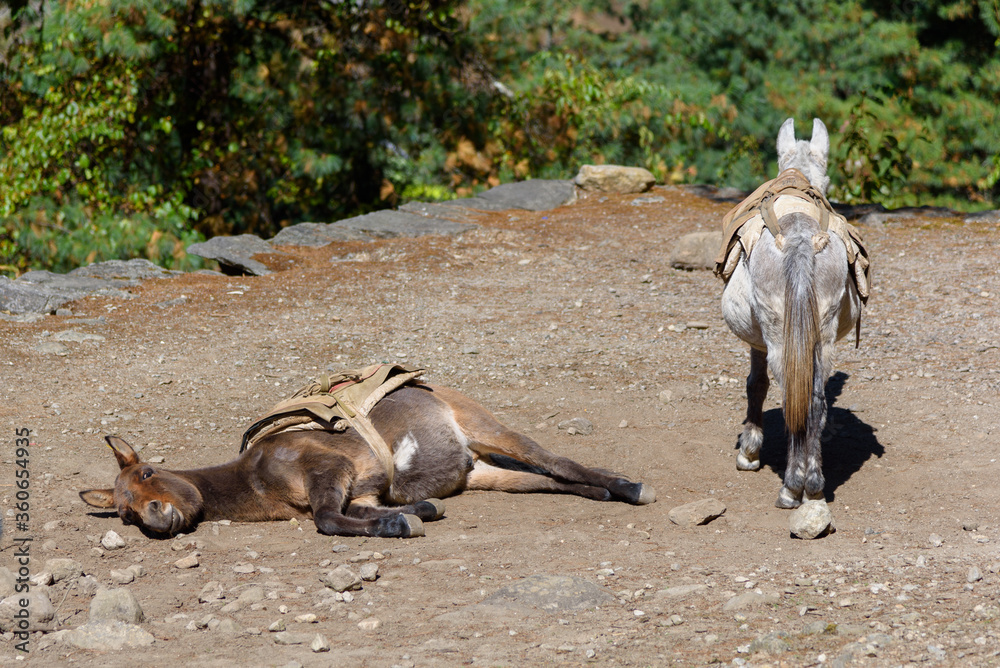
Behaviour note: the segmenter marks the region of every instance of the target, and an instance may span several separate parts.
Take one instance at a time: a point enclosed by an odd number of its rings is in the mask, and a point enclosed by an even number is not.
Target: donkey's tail
[[[788,230],[784,229],[783,270],[785,282],[783,349],[783,411],[787,429],[790,434],[803,434],[806,430],[814,385],[815,363],[815,352],[819,339],[818,307],[814,284],[815,258],[812,230],[796,221],[789,221]]]

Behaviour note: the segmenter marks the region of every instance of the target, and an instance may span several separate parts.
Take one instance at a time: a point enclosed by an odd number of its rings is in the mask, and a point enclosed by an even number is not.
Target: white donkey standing
[[[727,280],[722,297],[722,315],[732,331],[751,346],[751,366],[747,381],[748,409],[736,464],[739,470],[759,470],[759,454],[763,441],[763,405],[769,386],[768,367],[783,390],[783,409],[788,439],[787,467],[776,505],[780,508],[796,508],[805,500],[825,499],[820,438],[828,414],[824,387],[830,374],[833,344],[858,326],[863,301],[868,291],[868,259],[859,235],[844,220],[832,212],[824,197],[830,180],[826,174],[829,145],[827,129],[819,119],[814,120],[811,141],[795,140],[793,118],[785,120],[776,139],[780,176],[765,187],[785,179],[799,178],[798,198],[768,190],[763,197],[764,205],[757,208],[757,232],[749,235],[744,231],[729,237],[738,240],[724,247],[722,257],[729,256],[728,271],[718,271]],[[864,261],[855,268],[856,258]],[[797,169],[801,175],[784,170]]]

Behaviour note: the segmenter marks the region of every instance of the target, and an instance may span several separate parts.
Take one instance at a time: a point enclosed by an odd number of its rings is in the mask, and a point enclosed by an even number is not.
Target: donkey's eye
[[[141,480],[145,480],[150,477],[155,473],[152,469],[147,469],[142,472],[141,476]]]

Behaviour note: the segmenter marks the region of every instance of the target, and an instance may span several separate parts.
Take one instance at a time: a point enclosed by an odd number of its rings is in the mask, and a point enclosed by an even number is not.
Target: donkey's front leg
[[[769,387],[767,364],[767,352],[751,348],[750,356],[751,366],[746,385],[748,403],[747,414],[744,424],[744,429],[738,440],[740,451],[737,456],[737,470],[757,471],[760,467],[759,453],[763,443],[763,406]]]
[[[320,533],[327,535],[350,536],[391,537],[406,538],[424,536],[423,521],[416,515],[391,512],[370,517],[352,517],[344,514],[343,509],[346,505],[346,475],[333,478],[328,470],[309,477],[309,498],[315,525]]]
[[[366,495],[354,498],[350,502],[346,514],[351,517],[368,519],[389,516],[397,514],[414,515],[424,522],[440,520],[445,514],[445,503],[439,499],[427,499],[409,505],[386,507],[381,505],[379,498],[375,495]]]

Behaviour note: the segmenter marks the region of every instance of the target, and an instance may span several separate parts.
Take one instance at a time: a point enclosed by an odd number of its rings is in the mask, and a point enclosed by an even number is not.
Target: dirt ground
[[[710,273],[670,269],[669,250],[687,232],[715,229],[728,207],[682,189],[660,188],[645,197],[591,195],[555,211],[487,213],[479,229],[459,236],[338,243],[316,250],[293,249],[299,260],[266,278],[192,275],[143,283],[132,299],[89,298],[70,305],[74,315],[28,323],[0,322],[1,507],[7,524],[0,565],[14,568],[14,430],[30,428],[32,567],[36,573],[48,558],[71,557],[104,586],[112,586],[110,571],[141,562],[145,573],[128,586],[141,603],[154,644],[141,649],[94,653],[33,633],[27,657],[16,652],[8,633],[0,643],[0,664],[97,666],[170,665],[322,666],[735,665],[998,665],[1000,474],[995,438],[1000,360],[998,226],[946,217],[901,217],[863,227],[875,264],[875,287],[864,316],[860,349],[841,341],[828,391],[832,406],[824,443],[826,493],[838,530],[814,542],[790,538],[787,512],[774,508],[784,460],[784,438],[775,385],[766,405],[763,468],[754,473],[736,471],[734,446],[744,415],[748,353],[720,319],[721,283]],[[412,540],[324,537],[310,523],[207,523],[181,539],[151,540],[113,516],[87,508],[77,497],[80,490],[111,485],[117,468],[102,436],[117,433],[171,469],[209,465],[234,457],[245,427],[317,373],[389,359],[427,367],[429,381],[459,388],[547,448],[590,465],[614,469],[656,488],[659,500],[644,508],[564,496],[475,492],[448,499],[446,516]],[[533,607],[476,605],[504,586],[536,574],[578,577],[605,588],[616,600],[595,610],[553,614]],[[323,602],[319,577],[326,569],[378,562],[380,577],[345,602]],[[48,588],[62,628],[85,623],[93,592],[65,580]],[[724,516],[704,526],[682,529],[666,517],[676,505],[713,496],[727,506]],[[268,627],[280,618],[290,631],[324,634],[332,651],[314,654],[307,645],[278,645]],[[37,347],[70,329],[105,338],[67,344],[65,354],[41,352]],[[267,597],[237,612],[220,610],[250,585],[261,585]],[[556,424],[580,416],[596,425],[591,435],[570,435]],[[200,604],[199,593],[210,580],[220,583],[228,599]],[[764,604],[726,607],[738,594],[760,590]],[[108,529],[122,534],[127,547],[109,551],[99,545]],[[198,550],[200,566],[181,570],[173,562]],[[235,626],[188,630],[212,618],[235,620]]]

